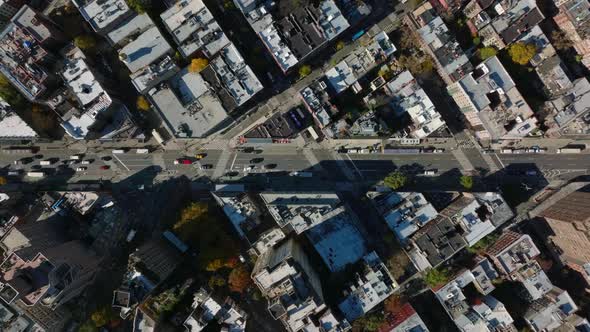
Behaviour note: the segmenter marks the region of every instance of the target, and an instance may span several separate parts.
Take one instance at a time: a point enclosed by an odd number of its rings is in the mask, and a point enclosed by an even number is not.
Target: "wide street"
[[[292,180],[304,180],[292,172],[303,171],[317,182],[324,181],[334,183],[374,183],[382,179],[391,171],[399,169],[422,176],[427,169],[437,171],[433,177],[442,176],[448,172],[468,172],[452,151],[437,153],[393,154],[372,153],[368,154],[338,153],[334,150],[301,148],[293,146],[256,147],[255,152],[245,152],[234,149],[212,149],[199,151],[207,156],[199,160],[193,155],[184,155],[179,151],[154,151],[148,154],[137,153],[133,148],[123,153],[114,153],[109,149],[89,149],[82,154],[82,159],[71,165],[63,165],[73,155],[80,154],[80,151],[68,149],[42,148],[34,154],[0,154],[0,174],[13,183],[26,182],[34,182],[40,179],[26,176],[26,171],[41,170],[47,174],[43,180],[59,183],[103,181],[119,182],[133,175],[149,174],[150,178],[162,179],[184,175],[191,179],[221,182],[228,180],[250,182],[252,178],[265,177],[268,183],[281,177],[283,181],[291,175]],[[558,179],[566,180],[581,175],[589,174],[590,154],[559,154],[549,153],[505,154],[493,153],[488,155],[498,169],[537,170],[539,176],[544,176],[547,180]],[[463,153],[468,156],[474,168],[480,171],[491,172],[479,153],[474,153],[468,149],[463,149]],[[193,164],[175,164],[176,159],[189,159]],[[46,166],[39,165],[41,160],[53,160],[52,165]],[[21,174],[17,176],[7,174],[12,170],[21,170]],[[28,160],[27,164],[15,165],[15,160]],[[87,159],[91,164],[81,162]]]

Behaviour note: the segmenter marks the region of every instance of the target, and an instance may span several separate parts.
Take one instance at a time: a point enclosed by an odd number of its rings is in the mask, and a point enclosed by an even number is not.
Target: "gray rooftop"
[[[172,133],[177,137],[185,138],[194,137],[202,137],[206,136],[216,129],[229,119],[226,112],[218,98],[214,94],[209,91],[208,85],[198,73],[190,73],[187,67],[167,82],[167,86],[151,94],[151,98],[163,117]]]
[[[149,15],[144,13],[145,14],[135,15],[131,17],[124,22],[120,24],[117,28],[108,33],[108,38],[112,45],[113,44],[125,45],[127,42],[127,38],[139,33],[143,32],[154,25],[154,24]]]
[[[136,39],[123,47],[119,52],[119,56],[129,69],[133,73],[149,65],[171,51],[173,50],[157,28],[154,26],[143,33]]]

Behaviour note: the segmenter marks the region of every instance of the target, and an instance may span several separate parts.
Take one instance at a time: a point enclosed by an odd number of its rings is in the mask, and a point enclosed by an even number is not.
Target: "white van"
[[[425,176],[433,176],[437,174],[437,170],[425,170],[424,173]]]
[[[44,166],[48,166],[52,164],[52,161],[50,160],[42,160],[41,162],[40,160],[40,165]]]
[[[116,154],[121,154],[125,153],[125,150],[121,149],[116,149],[111,151],[113,152],[111,153]]]
[[[91,160],[83,160],[81,163],[81,164],[86,165],[88,165],[92,163]]]
[[[73,160],[80,160],[81,158],[81,156],[79,155],[74,155],[70,156],[70,159]]]
[[[136,149],[136,153],[139,154],[148,154],[150,152],[149,149]]]

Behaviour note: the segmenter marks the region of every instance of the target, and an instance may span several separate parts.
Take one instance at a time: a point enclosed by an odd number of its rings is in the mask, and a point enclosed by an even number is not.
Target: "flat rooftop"
[[[157,28],[154,26],[143,33],[136,39],[123,47],[119,52],[119,56],[129,69],[133,73],[149,65],[171,51],[173,50]]]
[[[154,25],[154,23],[149,16],[150,15],[144,13],[144,14],[135,15],[129,18],[125,21],[121,23],[118,27],[107,34],[107,36],[112,44],[124,44],[125,39],[135,34],[143,32]]]
[[[36,132],[13,111],[10,105],[0,98],[0,138],[33,138],[38,136]]]
[[[78,6],[82,15],[93,27],[97,31],[102,30],[123,16],[130,14],[131,10],[125,0],[97,0],[93,1],[77,0],[75,2]]]
[[[219,99],[210,91],[208,85],[199,73],[190,73],[186,67],[171,79],[168,82],[168,87],[163,88],[151,95],[152,100],[161,113],[164,119],[175,136],[187,138],[192,137],[204,137],[213,131],[225,121],[230,119],[229,118]]]

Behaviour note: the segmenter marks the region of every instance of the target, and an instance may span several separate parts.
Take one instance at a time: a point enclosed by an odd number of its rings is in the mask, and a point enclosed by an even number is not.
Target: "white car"
[[[244,168],[244,172],[246,172],[251,171],[255,169],[255,166],[253,165],[245,167]]]
[[[80,167],[76,168],[77,173],[78,172],[85,171],[87,170],[87,167]]]

